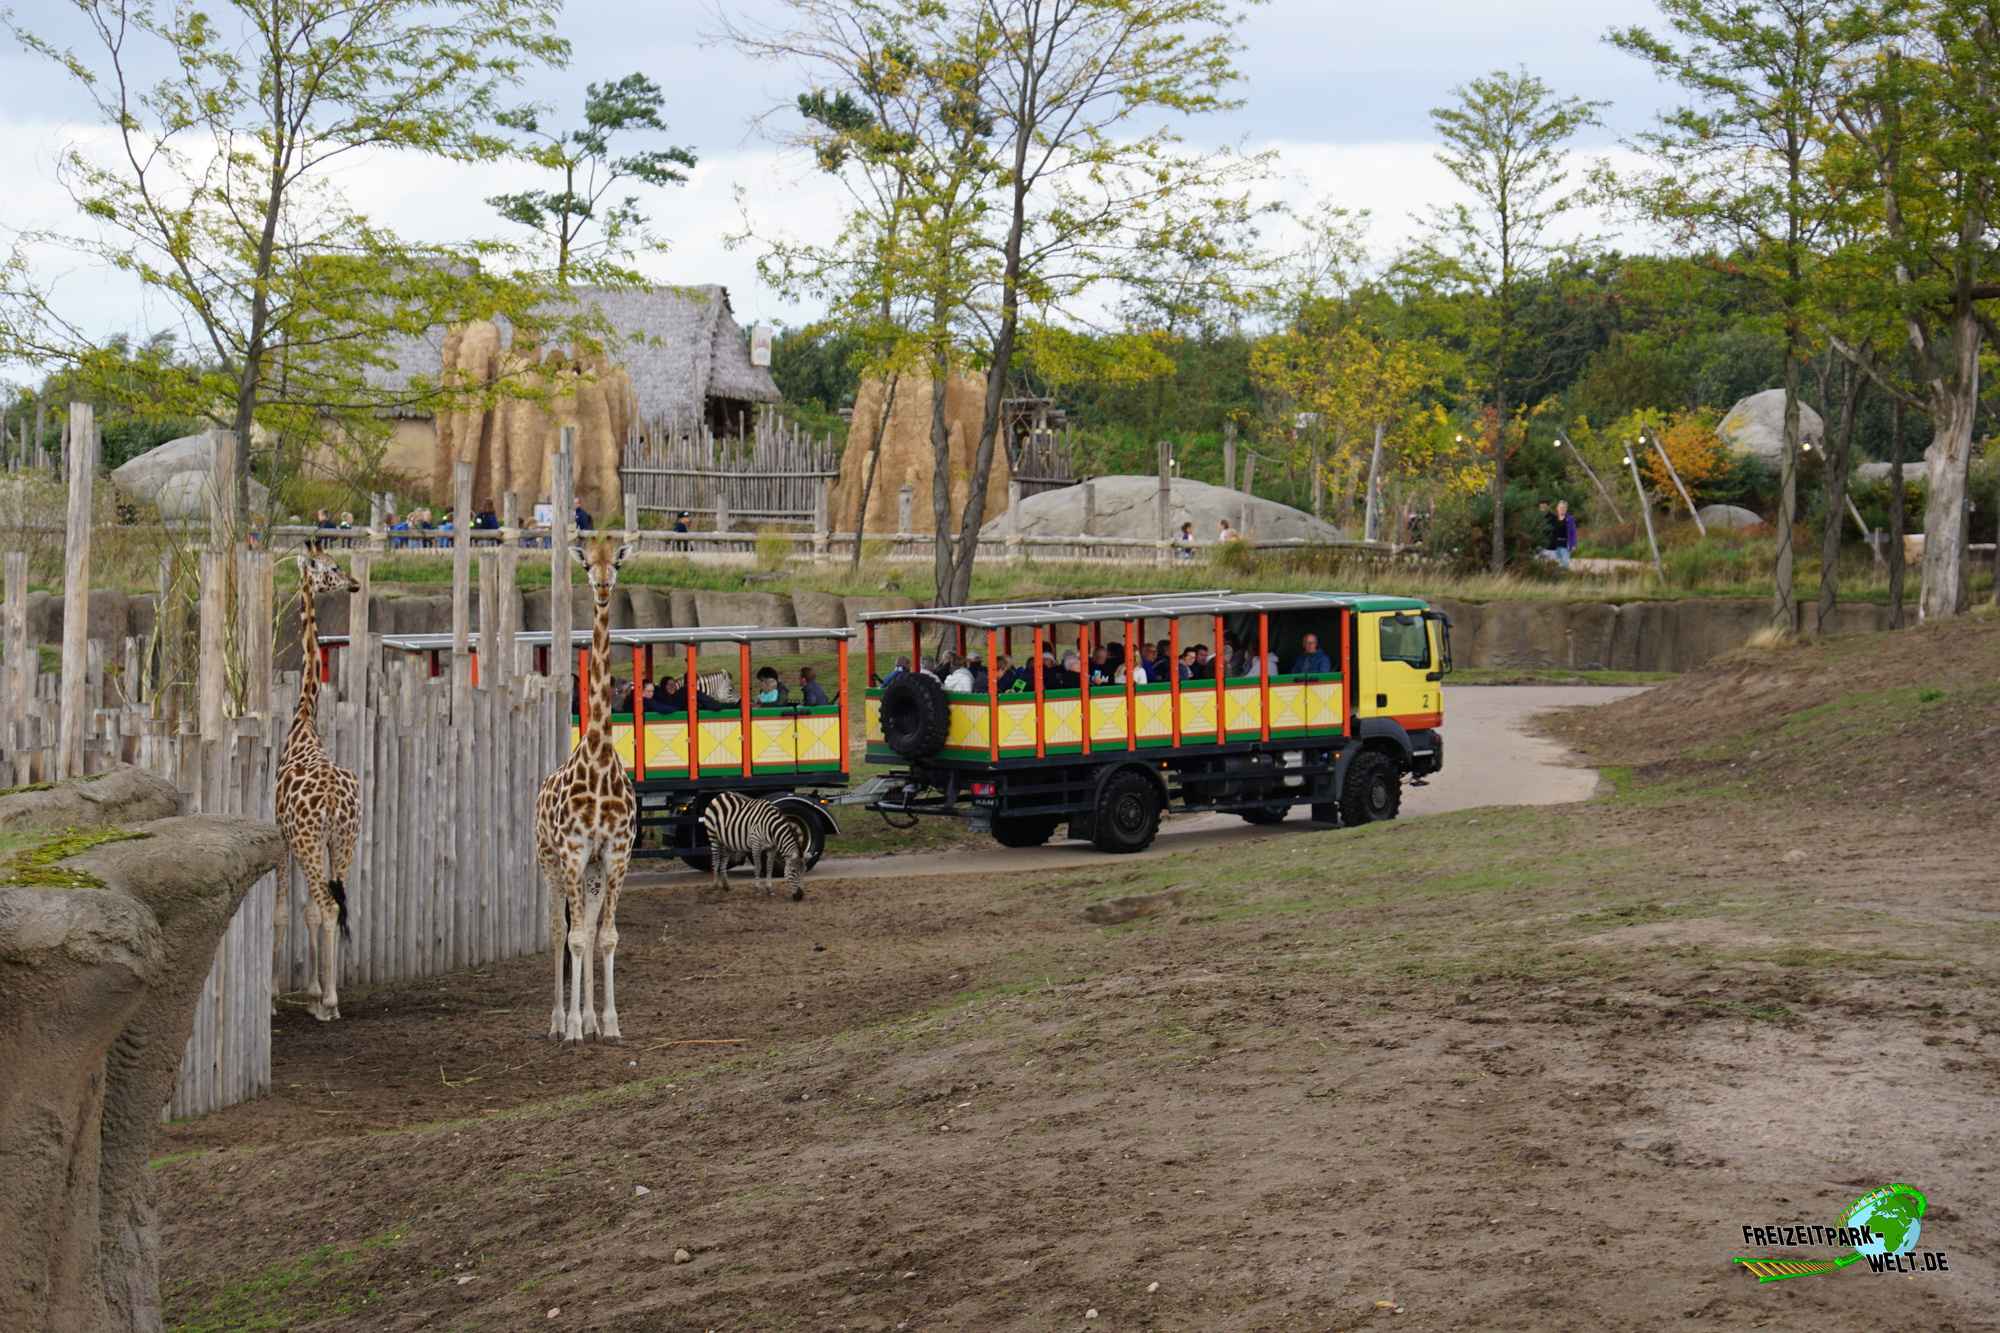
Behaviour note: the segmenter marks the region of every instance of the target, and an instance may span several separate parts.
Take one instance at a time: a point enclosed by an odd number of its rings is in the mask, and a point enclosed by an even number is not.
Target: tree
[[[1835,115],[1871,168],[1868,183],[1879,216],[1879,253],[1891,275],[1889,302],[1907,349],[1915,402],[1930,415],[1933,437],[1926,452],[1927,492],[1919,616],[1926,619],[1961,614],[1970,604],[1968,484],[1980,398],[1980,351],[1984,339],[2000,340],[1988,303],[2000,300],[2000,152],[1996,152],[1995,126],[2000,123],[2000,5],[1991,0],[1916,0],[1892,7],[1871,31],[1864,76],[1838,100]],[[1875,368],[1865,349],[1849,348],[1848,359],[1901,402],[1910,391]]]
[[[659,85],[640,72],[609,83],[586,85],[583,127],[561,133],[542,128],[550,108],[532,105],[502,113],[498,123],[528,138],[519,153],[528,161],[562,178],[560,188],[495,195],[485,200],[505,218],[534,231],[547,251],[556,285],[566,287],[575,276],[587,282],[637,285],[643,279],[626,265],[637,249],[665,249],[664,243],[645,235],[645,215],[635,194],[611,198],[614,187],[625,180],[655,187],[686,183],[685,171],[697,165],[692,148],[668,147],[614,155],[612,138],[645,131],[664,134],[667,127],[662,115],[665,100]],[[594,223],[597,239],[584,241],[584,234]]]
[[[1551,226],[1582,201],[1580,192],[1568,188],[1568,144],[1581,130],[1599,123],[1598,111],[1605,103],[1558,95],[1543,80],[1527,72],[1499,70],[1454,89],[1455,104],[1431,109],[1431,118],[1445,144],[1435,155],[1473,198],[1435,210],[1429,260],[1446,282],[1474,294],[1479,308],[1475,339],[1485,371],[1486,397],[1498,429],[1493,438],[1493,519],[1491,565],[1496,573],[1505,565],[1504,508],[1508,430],[1514,404],[1507,373],[1519,318],[1518,294],[1524,278],[1575,247],[1551,239]]]
[[[1781,458],[1772,624],[1787,633],[1797,625],[1793,583],[1799,444],[1800,374],[1807,355],[1808,284],[1814,248],[1834,202],[1814,187],[1816,161],[1827,145],[1827,126],[1820,110],[1857,31],[1848,0],[1659,0],[1671,37],[1666,39],[1637,26],[1611,31],[1611,43],[1649,62],[1660,76],[1681,85],[1696,100],[1669,112],[1639,142],[1660,164],[1626,185],[1644,213],[1693,235],[1724,238],[1742,250],[1746,264],[1773,295],[1782,320],[1785,444]]]
[[[384,390],[372,377],[386,341],[445,321],[527,309],[535,291],[466,262],[480,247],[443,250],[407,244],[345,204],[332,171],[365,150],[479,162],[499,156],[505,145],[489,133],[500,94],[530,62],[562,60],[568,47],[553,31],[558,0],[229,0],[217,15],[191,5],[157,9],[145,0],[73,0],[94,49],[82,56],[45,35],[15,28],[16,37],[69,73],[110,129],[113,152],[101,158],[76,145],[64,151],[58,168],[91,234],[35,233],[35,242],[67,246],[127,274],[174,303],[200,346],[199,358],[165,366],[149,387],[166,413],[205,417],[235,431],[238,531],[245,530],[252,425],[295,435],[321,428],[379,432],[383,409],[411,402],[412,392]],[[0,352],[46,362],[86,364],[93,340],[58,313],[46,290],[10,285],[0,306]],[[170,71],[149,89],[136,82],[146,69]]]

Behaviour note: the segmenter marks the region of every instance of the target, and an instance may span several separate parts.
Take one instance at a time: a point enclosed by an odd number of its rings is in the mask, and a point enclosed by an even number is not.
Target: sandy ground
[[[1405,786],[1403,816],[1408,817],[1493,805],[1548,805],[1588,799],[1598,786],[1595,770],[1580,766],[1561,744],[1535,733],[1527,724],[1532,716],[1553,708],[1599,705],[1642,692],[1645,687],[1472,686],[1452,689],[1447,707],[1445,770],[1422,787]],[[949,873],[1015,873],[1024,870],[1058,870],[1102,865],[1103,855],[1081,843],[1059,842],[1033,849],[1006,849],[990,844],[923,853],[849,857],[837,855],[838,839],[814,873],[820,879],[863,879]],[[1253,826],[1230,814],[1170,815],[1145,859],[1231,846],[1302,831],[1308,822],[1302,806],[1281,826]],[[631,878],[634,883],[672,887],[705,882],[706,875],[663,868],[667,863],[649,862]],[[878,816],[851,809],[840,816],[851,828]]]

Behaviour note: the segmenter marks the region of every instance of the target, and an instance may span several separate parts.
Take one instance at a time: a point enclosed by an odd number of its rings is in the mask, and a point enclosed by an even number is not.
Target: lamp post
[[[1579,450],[1562,436],[1558,435],[1554,440],[1554,448],[1561,449],[1567,444],[1571,452],[1590,479],[1600,495],[1606,502],[1620,523],[1624,521],[1623,516],[1612,495]]]
[[[1624,462],[1629,467],[1637,494],[1639,507],[1644,523],[1657,576],[1664,582],[1664,571],[1650,515],[1650,507],[1636,463],[1636,456],[1639,451],[1640,441],[1635,438],[1625,452]]]

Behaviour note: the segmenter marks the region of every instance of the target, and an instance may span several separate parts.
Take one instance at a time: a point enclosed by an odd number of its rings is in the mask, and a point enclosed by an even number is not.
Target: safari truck
[[[869,761],[897,766],[879,784],[868,807],[893,819],[929,815],[962,817],[1009,847],[1041,846],[1061,828],[1107,852],[1136,852],[1152,843],[1164,811],[1222,811],[1256,824],[1277,823],[1299,804],[1319,823],[1357,825],[1397,817],[1405,778],[1419,784],[1443,767],[1443,678],[1451,670],[1449,619],[1415,598],[1339,593],[1234,594],[1223,591],[886,612],[862,616],[866,655],[865,736]],[[1096,645],[1127,663],[1139,660],[1148,632],[1166,640],[1168,663],[1198,642],[1220,654],[1228,641],[1244,645],[1247,669],[1230,676],[1219,656],[1210,677],[1182,680],[1175,669],[1142,684],[1129,669],[1117,683],[1091,683],[1089,665]],[[946,651],[993,666],[1002,654],[1028,668],[1011,690],[989,669],[982,689],[953,691],[927,669]],[[1063,673],[1064,655],[1074,649],[1084,668],[1073,686]],[[908,668],[878,674],[883,657],[908,656]],[[1304,654],[1309,635],[1326,661]]]
[[[848,628],[728,626],[687,629],[640,628],[613,630],[609,637],[613,654],[630,653],[633,680],[656,680],[655,654],[680,653],[689,682],[725,669],[738,696],[721,708],[700,688],[686,691],[686,706],[664,711],[646,708],[642,694],[635,694],[633,711],[614,712],[609,719],[611,742],[631,777],[639,800],[637,857],[679,857],[698,870],[709,869],[709,851],[698,818],[717,792],[732,789],[772,800],[806,833],[808,869],[820,859],[829,836],[839,831],[830,807],[849,781]],[[828,640],[838,661],[835,687],[826,706],[754,704],[750,687],[756,648]],[[431,675],[444,671],[453,638],[448,633],[384,636],[384,649],[429,657]],[[550,671],[551,631],[520,632],[516,643],[534,650],[536,671]],[[578,628],[571,634],[577,680],[588,680],[592,631]],[[571,715],[571,746],[580,739],[591,700],[580,690]],[[472,667],[476,684],[481,643],[474,632]]]

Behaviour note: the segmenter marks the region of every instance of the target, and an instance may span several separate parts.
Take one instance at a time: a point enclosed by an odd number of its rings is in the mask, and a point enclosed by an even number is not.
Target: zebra
[[[738,702],[738,695],[730,673],[726,671],[717,671],[697,676],[696,682],[698,691],[719,703],[731,704]]]
[[[727,790],[716,795],[698,818],[709,845],[713,884],[729,889],[728,864],[739,854],[747,855],[756,869],[758,886],[769,896],[776,866],[772,858],[780,858],[793,902],[804,898],[802,876],[805,868],[806,842],[797,824],[782,813],[774,803]]]

